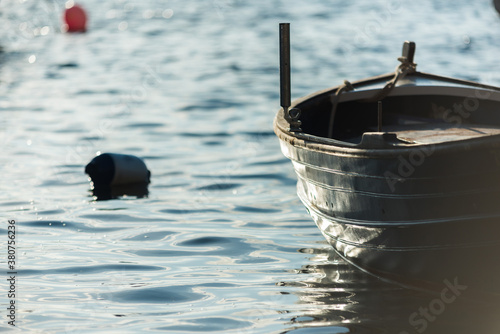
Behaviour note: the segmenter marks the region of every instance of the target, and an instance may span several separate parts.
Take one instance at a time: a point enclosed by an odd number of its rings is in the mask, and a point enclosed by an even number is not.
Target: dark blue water
[[[499,333],[498,306],[459,299],[444,305],[439,295],[413,290],[367,275],[335,256],[296,196],[294,173],[290,162],[283,157],[272,129],[273,116],[279,107],[278,22],[292,22],[292,96],[297,97],[350,80],[393,71],[404,40],[416,41],[418,70],[500,85],[500,19],[490,1],[356,1],[307,2],[214,0],[210,1],[81,1],[90,16],[89,30],[86,34],[63,35],[59,29],[64,3],[60,1],[2,1],[0,16],[3,32],[0,36],[0,120],[1,236],[7,241],[7,220],[17,221],[17,327],[27,332],[62,333],[216,332],[251,333]],[[147,198],[126,197],[108,201],[94,201],[84,167],[100,151],[141,156],[153,174]],[[3,268],[0,329],[7,329],[7,252],[0,251]]]

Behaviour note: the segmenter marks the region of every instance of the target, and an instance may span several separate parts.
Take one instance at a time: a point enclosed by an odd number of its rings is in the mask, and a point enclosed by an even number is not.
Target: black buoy
[[[494,6],[498,13],[500,13],[500,0],[494,0],[493,2]]]
[[[109,199],[116,198],[123,195],[133,195],[139,197],[143,197],[147,195],[147,186],[150,182],[150,178],[151,174],[142,160],[136,156],[112,153],[104,153],[95,157],[85,168],[85,173],[89,175],[93,184],[93,194],[99,199]]]

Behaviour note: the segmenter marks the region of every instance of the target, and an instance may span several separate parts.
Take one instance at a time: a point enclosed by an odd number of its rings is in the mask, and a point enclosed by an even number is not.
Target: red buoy
[[[68,32],[85,32],[86,30],[87,16],[83,8],[76,4],[72,1],[69,1],[66,5],[66,9],[64,15],[65,26],[62,29]]]

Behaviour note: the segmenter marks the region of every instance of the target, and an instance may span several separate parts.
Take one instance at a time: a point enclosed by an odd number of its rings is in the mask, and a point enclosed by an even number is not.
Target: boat
[[[290,102],[290,50],[289,25],[284,23],[280,25],[281,108],[275,117],[274,128],[284,155],[291,160],[297,176],[297,193],[327,241],[340,256],[364,271],[413,286],[439,289],[451,284],[482,294],[495,296],[500,294],[498,280],[500,276],[500,88],[460,79],[446,77],[417,71],[414,61],[415,43],[405,41],[399,64],[394,72],[328,88]]]

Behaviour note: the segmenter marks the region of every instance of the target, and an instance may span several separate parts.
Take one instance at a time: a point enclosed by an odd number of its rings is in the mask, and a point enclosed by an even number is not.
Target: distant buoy
[[[105,153],[97,156],[85,167],[85,171],[90,177],[95,186],[113,186],[137,183],[149,183],[151,174],[142,160],[136,156],[110,153]]]
[[[68,1],[66,5],[66,9],[64,13],[64,19],[65,25],[62,29],[68,32],[86,32],[87,17],[86,13],[83,8],[76,4],[72,1]]]
[[[100,200],[106,200],[116,198],[125,195],[132,195],[140,198],[148,195],[148,191],[147,187],[150,182],[150,178],[151,174],[142,160],[136,156],[111,153],[105,153],[97,156],[89,162],[85,168],[85,173],[89,175],[93,184],[93,194]]]

